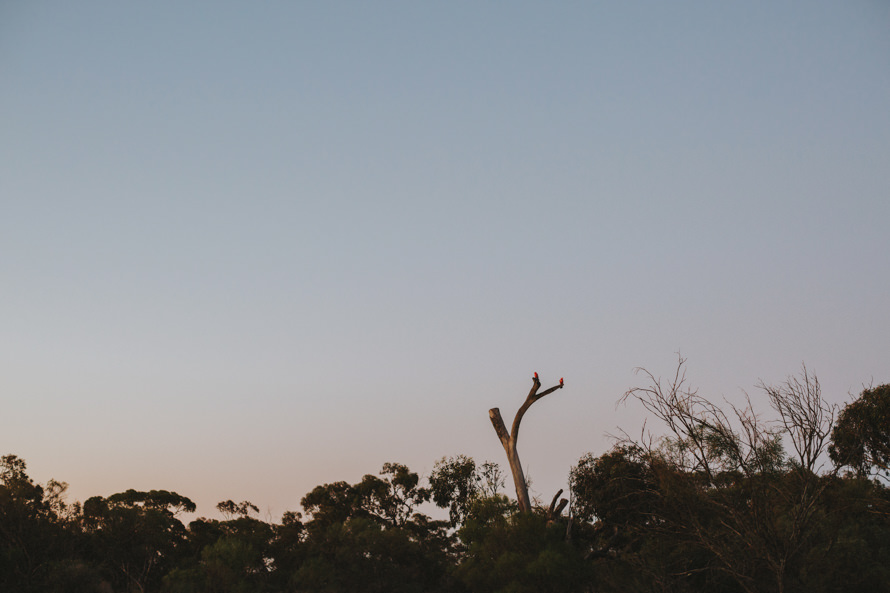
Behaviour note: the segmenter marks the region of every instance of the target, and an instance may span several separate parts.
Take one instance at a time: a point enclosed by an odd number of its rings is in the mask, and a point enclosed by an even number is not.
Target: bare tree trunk
[[[533,385],[524,403],[517,412],[513,422],[511,431],[508,433],[498,408],[489,409],[489,415],[494,428],[506,452],[510,466],[516,491],[519,508],[520,512],[527,512],[531,510],[531,504],[528,491],[528,486],[524,476],[517,448],[520,422],[525,413],[534,402],[554,391],[563,387],[563,382],[561,378],[559,384],[540,393],[537,392],[541,385],[536,372],[533,378]]]

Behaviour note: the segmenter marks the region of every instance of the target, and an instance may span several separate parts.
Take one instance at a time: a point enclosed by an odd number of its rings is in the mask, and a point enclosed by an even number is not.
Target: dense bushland
[[[565,513],[540,504],[523,513],[505,493],[505,477],[499,466],[460,455],[439,460],[430,476],[422,477],[399,463],[390,463],[354,484],[339,482],[317,486],[302,498],[302,513],[288,512],[276,524],[260,520],[254,503],[226,500],[217,505],[223,520],[200,518],[185,525],[180,517],[196,509],[191,500],[175,492],[133,490],[68,504],[63,482],[34,483],[22,458],[8,454],[0,459],[0,590],[22,592],[421,592],[724,591],[755,592],[890,591],[890,493],[885,485],[890,454],[890,384],[867,389],[840,411],[824,403],[817,379],[806,371],[778,386],[763,386],[772,406],[772,418],[766,421],[749,406],[717,405],[687,388],[682,362],[668,383],[644,372],[648,384],[624,395],[642,405],[665,427],[662,434],[620,439],[605,453],[584,455],[571,473],[571,503]],[[429,501],[447,510],[448,519],[437,520],[419,511]]]

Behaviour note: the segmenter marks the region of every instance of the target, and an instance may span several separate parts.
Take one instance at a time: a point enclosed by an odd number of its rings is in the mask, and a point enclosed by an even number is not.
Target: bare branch
[[[815,473],[820,456],[825,452],[834,422],[837,410],[836,406],[828,405],[822,398],[820,384],[817,377],[809,372],[803,364],[800,377],[788,377],[785,382],[778,386],[768,386],[762,380],[758,386],[766,392],[773,408],[779,415],[779,423],[788,435],[800,467]]]
[[[538,400],[564,386],[563,380],[561,378],[559,384],[540,393],[538,391],[541,385],[538,375],[534,372],[533,384],[524,402],[515,415],[511,430],[509,435],[498,408],[493,408],[488,411],[493,426],[506,452],[513,476],[520,511],[526,512],[531,510],[531,503],[528,492],[528,485],[525,479],[518,454],[517,445],[520,423],[526,411]]]

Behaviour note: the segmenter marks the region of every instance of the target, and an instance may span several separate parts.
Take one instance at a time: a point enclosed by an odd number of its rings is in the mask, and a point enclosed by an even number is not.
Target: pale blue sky
[[[582,453],[604,451],[619,426],[635,434],[643,423],[641,409],[614,407],[622,392],[638,383],[635,365],[669,375],[679,349],[689,360],[689,377],[706,394],[736,401],[760,380],[778,382],[805,363],[820,376],[828,399],[840,402],[867,382],[890,382],[890,7],[885,2],[372,2],[6,2],[0,8],[0,451],[24,457],[34,478],[67,480],[74,500],[131,488],[166,488],[192,497],[206,515],[219,499],[249,499],[277,519],[316,484],[374,473],[388,460],[428,473],[437,457],[463,453],[504,463],[486,411],[496,405],[511,419],[538,370],[546,387],[565,375],[567,387],[535,405],[525,420],[520,450],[541,497],[549,499]]]

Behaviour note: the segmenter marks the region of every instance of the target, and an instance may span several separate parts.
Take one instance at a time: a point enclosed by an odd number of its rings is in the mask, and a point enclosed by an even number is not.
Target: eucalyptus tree
[[[876,387],[865,389],[858,398],[845,406],[840,413],[831,435],[832,442],[829,448],[830,456],[836,465],[850,467],[861,476],[883,473],[885,477],[890,476],[890,383]]]
[[[90,534],[96,556],[95,561],[103,567],[108,577],[120,590],[142,592],[156,589],[163,576],[179,562],[181,556],[188,551],[186,528],[177,515],[196,511],[196,505],[188,498],[177,493],[164,490],[138,491],[132,489],[106,497],[95,496],[84,501],[82,522],[85,530]]]

